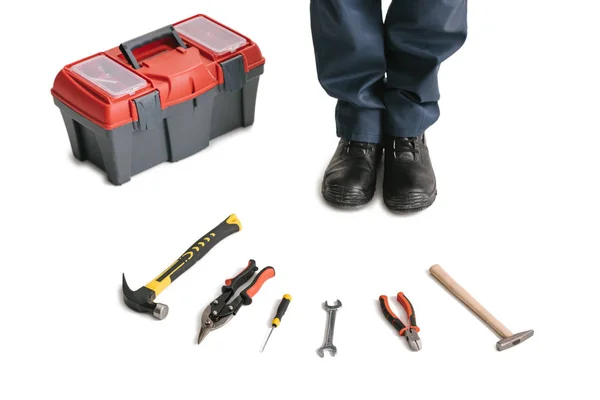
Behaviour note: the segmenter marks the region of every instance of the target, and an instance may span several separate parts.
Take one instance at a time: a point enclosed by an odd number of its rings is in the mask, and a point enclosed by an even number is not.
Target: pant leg
[[[337,99],[336,114],[337,136],[349,140],[379,143],[382,135],[383,81],[386,69],[383,21],[381,0],[311,0],[310,8],[312,33],[318,77],[322,86],[329,95]]]
[[[438,107],[439,93],[437,74],[441,63],[457,51],[465,43],[467,32],[467,0],[393,0],[386,16],[385,25],[385,41],[387,68],[387,79],[384,100],[387,111],[383,122],[385,134],[390,136],[411,137],[418,136],[438,120],[440,112]]]

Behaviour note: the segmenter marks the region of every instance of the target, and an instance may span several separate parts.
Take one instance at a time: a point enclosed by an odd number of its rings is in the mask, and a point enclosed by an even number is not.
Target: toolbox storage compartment
[[[116,185],[124,184],[133,176],[165,161],[175,162],[194,154],[207,147],[211,139],[237,128],[253,125],[259,77],[263,72],[265,61],[257,45],[245,37],[203,15],[198,15],[124,43],[120,46],[66,66],[57,75],[51,93],[62,114],[74,156],[81,161],[89,161],[106,172],[108,180]]]

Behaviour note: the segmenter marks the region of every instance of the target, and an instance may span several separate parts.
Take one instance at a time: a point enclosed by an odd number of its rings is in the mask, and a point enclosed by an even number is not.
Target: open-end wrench
[[[322,358],[324,357],[324,350],[329,350],[332,356],[335,356],[337,352],[337,348],[333,344],[333,338],[335,322],[336,315],[337,311],[342,305],[341,300],[336,300],[335,305],[331,306],[327,302],[324,302],[324,308],[328,313],[328,322],[325,343],[317,350],[317,354]]]

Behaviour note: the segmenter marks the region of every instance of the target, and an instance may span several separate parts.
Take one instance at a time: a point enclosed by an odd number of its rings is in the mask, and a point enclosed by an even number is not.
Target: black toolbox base
[[[244,127],[253,125],[259,78],[265,68],[261,66],[250,71],[232,84],[231,80],[195,98],[164,110],[160,106],[160,99],[156,91],[134,100],[138,109],[139,120],[112,130],[106,130],[76,112],[55,97],[54,101],[61,111],[74,156],[81,161],[89,161],[105,172],[109,181],[117,186],[129,181],[131,177],[165,161],[176,162],[200,151],[208,146],[210,140],[239,127]],[[232,66],[239,68],[239,60],[232,59]]]

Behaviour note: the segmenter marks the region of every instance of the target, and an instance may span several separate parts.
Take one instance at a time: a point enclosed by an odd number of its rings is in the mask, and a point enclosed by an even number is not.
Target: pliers
[[[252,278],[258,269],[254,260],[250,260],[247,267],[235,277],[231,279],[227,279],[221,290],[222,294],[218,297],[205,308],[201,318],[201,327],[198,338],[199,345],[211,331],[220,328],[232,319],[243,305],[248,305],[252,303],[252,298],[260,289],[267,280],[275,276],[275,270],[271,267],[267,267],[261,270],[256,276],[253,282],[244,289],[238,296],[234,298],[236,291]]]
[[[409,300],[405,296],[403,292],[399,292],[397,295],[397,300],[404,309],[409,320],[409,326],[406,326],[393,312],[390,308],[388,301],[388,297],[382,294],[379,298],[381,309],[385,317],[391,324],[399,332],[400,336],[405,336],[411,349],[415,351],[419,351],[422,348],[420,339],[418,333],[421,329],[417,326],[416,319],[413,307]]]

